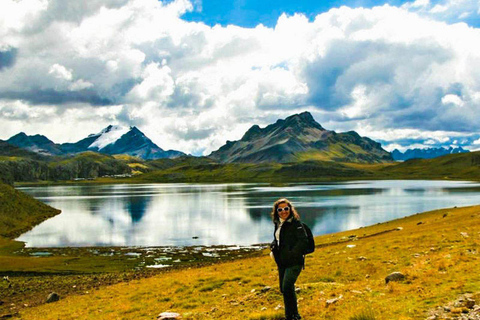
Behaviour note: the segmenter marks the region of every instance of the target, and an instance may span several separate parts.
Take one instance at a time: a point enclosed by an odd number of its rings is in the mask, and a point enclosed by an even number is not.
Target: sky
[[[238,140],[254,123],[262,127],[293,114],[308,111],[326,129],[341,132],[353,130],[381,143],[386,150],[414,148],[461,146],[470,150],[480,150],[480,0],[352,1],[333,1],[173,0],[169,1],[145,0],[1,0],[0,5],[0,138],[5,140],[17,133],[41,134],[58,143],[75,142],[112,124],[137,127],[163,149],[173,149],[196,155],[206,155],[222,146],[228,140]]]

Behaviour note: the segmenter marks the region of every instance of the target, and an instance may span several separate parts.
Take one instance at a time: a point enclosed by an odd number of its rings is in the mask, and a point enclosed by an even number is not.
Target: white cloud
[[[464,105],[464,101],[457,95],[453,94],[449,94],[442,97],[442,104],[448,105],[446,104],[452,104],[458,106],[462,106]]]
[[[72,74],[71,70],[66,69],[64,66],[57,64],[55,64],[50,67],[49,74],[51,74],[58,79],[66,80],[68,81],[72,80]]]
[[[477,120],[480,93],[480,30],[466,25],[435,21],[432,11],[437,5],[460,8],[453,0],[442,3],[419,0],[400,7],[385,5],[370,9],[341,7],[318,15],[313,21],[300,14],[280,16],[274,29],[260,25],[254,28],[210,26],[182,20],[181,15],[194,9],[191,1],[177,0],[165,4],[156,0],[91,1],[84,6],[59,0],[41,1],[21,1],[5,0],[0,3],[0,48],[18,48],[15,64],[1,69],[0,98],[5,104],[0,115],[0,126],[13,129],[12,122],[28,131],[42,133],[59,142],[72,141],[99,130],[110,123],[136,124],[161,147],[206,154],[230,140],[239,139],[252,124],[264,125],[299,111],[310,110],[324,127],[338,131],[357,130],[360,134],[394,144],[400,139],[415,137],[431,142],[444,143],[455,137],[460,138],[480,129]],[[45,109],[62,116],[63,121],[48,118]],[[66,134],[75,125],[84,129]],[[4,139],[14,130],[2,131]],[[65,6],[75,6],[73,15]],[[469,9],[455,14],[476,11]]]

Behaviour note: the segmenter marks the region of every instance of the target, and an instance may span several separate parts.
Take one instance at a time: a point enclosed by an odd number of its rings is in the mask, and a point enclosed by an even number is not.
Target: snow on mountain
[[[111,144],[115,142],[132,129],[132,127],[114,126],[110,125],[101,131],[98,135],[99,136],[88,148],[90,149],[97,148],[100,150]]]

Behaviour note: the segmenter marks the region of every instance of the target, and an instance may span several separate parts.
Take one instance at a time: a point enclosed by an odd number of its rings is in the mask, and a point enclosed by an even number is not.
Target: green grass
[[[60,213],[60,211],[49,206],[25,194],[14,189],[13,187],[0,183],[0,236],[6,238],[13,238],[29,230],[32,226]]]

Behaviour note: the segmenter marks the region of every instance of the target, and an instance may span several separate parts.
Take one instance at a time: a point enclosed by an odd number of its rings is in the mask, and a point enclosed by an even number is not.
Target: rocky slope
[[[392,161],[390,153],[384,150],[380,144],[368,138],[359,136],[355,131],[340,133],[327,130],[317,123],[309,112],[304,112],[280,120],[264,128],[254,125],[245,133],[241,140],[235,141],[229,141],[219,149],[211,153],[209,157],[222,163],[241,162],[259,163],[264,162],[277,162],[282,163],[303,160],[328,160],[333,161],[371,163]]]

